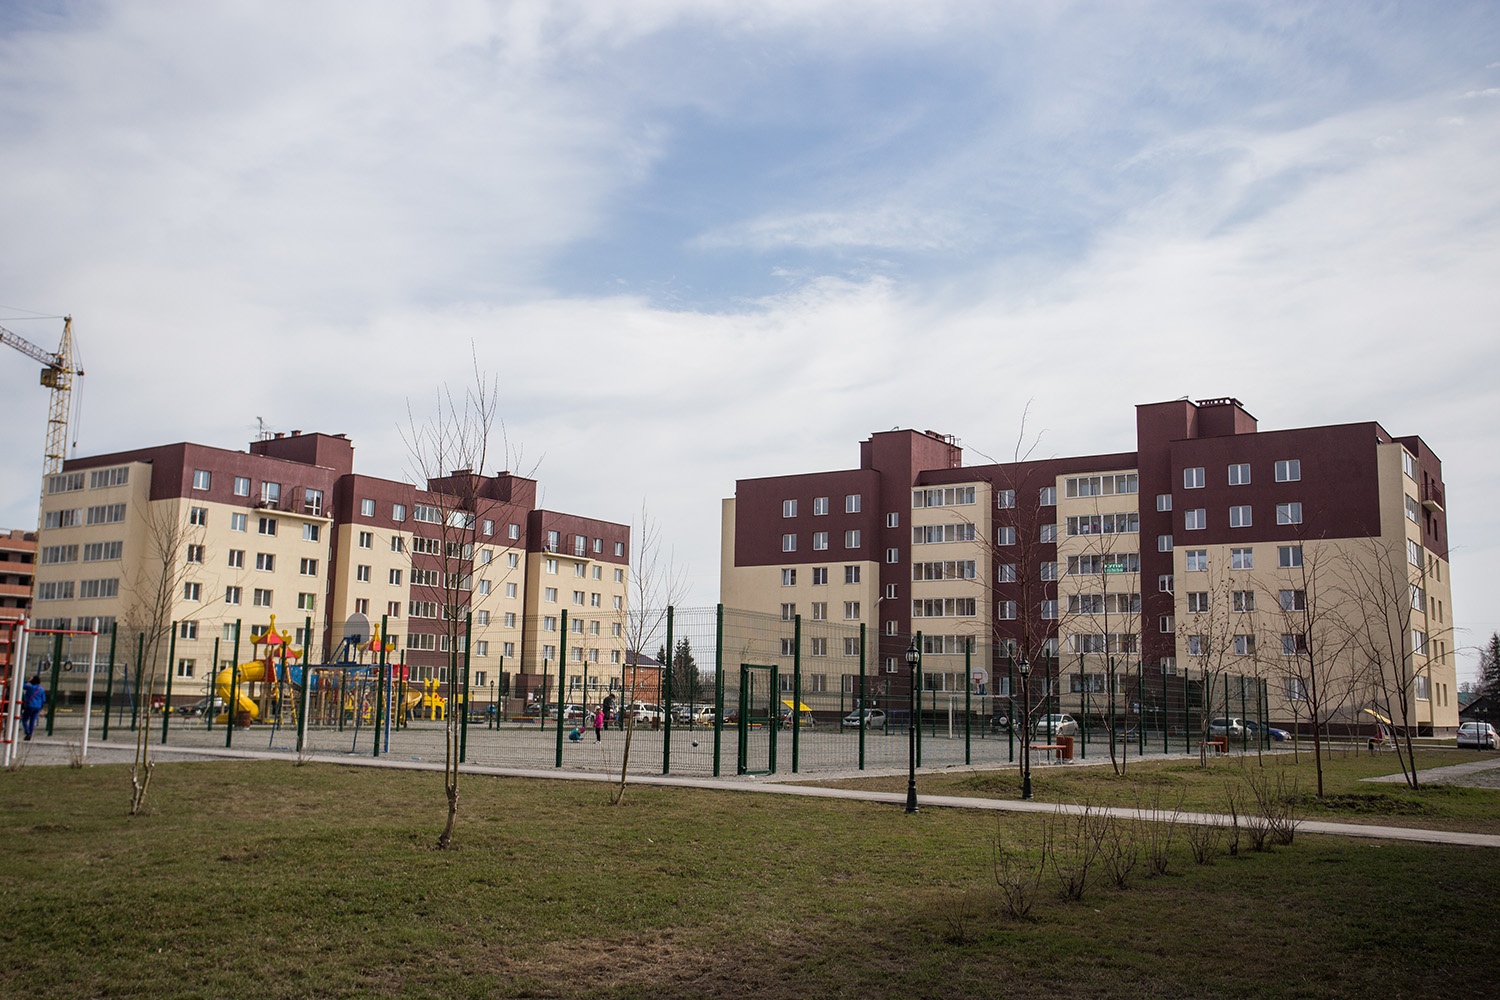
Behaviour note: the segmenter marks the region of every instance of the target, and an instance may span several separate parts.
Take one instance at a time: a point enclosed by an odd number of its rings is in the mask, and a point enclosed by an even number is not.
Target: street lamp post
[[[908,750],[909,776],[905,812],[916,813],[918,808],[915,778],[916,755],[918,694],[917,687],[918,668],[921,662],[921,653],[914,638],[904,656],[909,669],[909,745]]]
[[[1023,800],[1032,799],[1033,793],[1031,775],[1030,746],[1030,711],[1029,686],[1030,662],[1023,657],[1015,664],[1021,676],[1023,701],[1022,724],[1023,764],[1023,778],[1021,796]]]

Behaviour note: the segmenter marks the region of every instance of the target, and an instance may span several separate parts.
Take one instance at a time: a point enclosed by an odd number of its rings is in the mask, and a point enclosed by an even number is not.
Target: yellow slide
[[[215,690],[226,705],[234,705],[236,717],[241,712],[248,713],[251,721],[257,720],[259,713],[258,705],[242,692],[231,692],[231,685],[235,672],[232,668],[224,668],[215,675]],[[261,660],[253,660],[242,664],[237,668],[238,680],[241,684],[265,681],[275,677],[269,676],[265,662]],[[228,712],[216,715],[215,722],[228,722]]]

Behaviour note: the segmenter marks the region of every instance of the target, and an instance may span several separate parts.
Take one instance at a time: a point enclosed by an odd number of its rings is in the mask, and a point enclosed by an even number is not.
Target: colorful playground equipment
[[[395,651],[394,641],[383,640],[376,625],[369,641],[357,645],[347,640],[335,655],[346,658],[334,663],[300,665],[301,652],[292,647],[290,633],[277,631],[274,614],[265,632],[251,633],[253,659],[215,673],[214,687],[227,709],[214,717],[218,724],[232,720],[242,728],[258,721],[288,725],[305,704],[309,724],[325,726],[374,725],[380,692],[378,662],[365,662],[366,655],[375,658]],[[404,719],[445,720],[448,701],[438,694],[438,681],[411,683],[406,664],[388,664],[391,703]],[[304,683],[311,687],[303,701]]]

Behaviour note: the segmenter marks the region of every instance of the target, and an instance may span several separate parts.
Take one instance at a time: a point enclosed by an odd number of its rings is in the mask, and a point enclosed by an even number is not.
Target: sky
[[[361,473],[407,479],[414,467],[401,430],[432,415],[443,386],[464,389],[476,364],[499,379],[508,466],[539,478],[544,507],[627,523],[657,520],[695,607],[718,600],[720,504],[742,478],[856,467],[860,440],[898,425],[957,435],[973,464],[1012,455],[1024,424],[1039,457],[1133,450],[1135,403],[1234,395],[1269,429],[1374,420],[1396,435],[1419,434],[1445,463],[1460,680],[1500,616],[1500,522],[1481,513],[1484,495],[1500,491],[1494,434],[1500,417],[1500,6],[1490,2],[788,2],[247,0],[11,0],[0,11],[0,325],[51,351],[71,313],[83,377],[71,433],[79,456],[180,440],[243,450],[259,428],[348,433]],[[33,362],[10,350],[0,357],[0,526],[33,526],[48,401]]]

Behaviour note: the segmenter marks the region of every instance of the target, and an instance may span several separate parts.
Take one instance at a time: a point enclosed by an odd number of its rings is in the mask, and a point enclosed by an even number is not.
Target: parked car
[[[865,729],[875,729],[884,727],[886,720],[885,711],[878,709],[866,709],[863,713]],[[841,728],[859,728],[861,712],[857,710],[845,716],[841,721]]]
[[[1290,734],[1286,731],[1266,724],[1264,728],[1265,733],[1272,741],[1281,742],[1290,739]],[[1251,740],[1258,740],[1262,726],[1253,720],[1243,720],[1243,726]]]
[[[1234,718],[1221,718],[1210,719],[1208,732],[1211,739],[1222,738],[1226,736],[1230,738],[1240,738],[1246,736],[1246,728],[1242,719]]]
[[[665,714],[659,705],[652,703],[638,702],[631,703],[629,711],[635,720],[636,726],[644,726],[648,725],[659,727],[665,720]]]
[[[1079,726],[1075,719],[1069,714],[1051,714],[1036,717],[1033,721],[1033,740],[1062,736],[1077,736],[1079,732]]]
[[[202,717],[206,712],[217,715],[224,711],[225,703],[221,698],[216,696],[211,698],[205,698],[190,704],[177,707],[176,712],[187,717]]]
[[[1500,749],[1500,736],[1492,724],[1471,721],[1461,723],[1456,738],[1456,744],[1460,749],[1467,746],[1479,749]]]
[[[712,726],[715,721],[716,712],[713,706],[702,705],[692,709],[688,719],[689,725]]]
[[[580,720],[585,716],[582,707],[575,704],[565,704],[562,708],[562,718],[565,720]],[[550,719],[558,717],[558,709],[556,705],[550,705],[546,708],[545,717]]]

